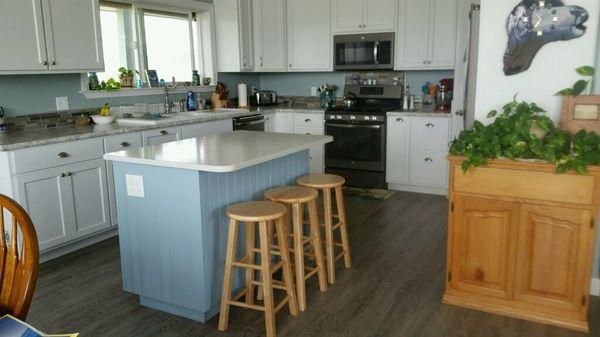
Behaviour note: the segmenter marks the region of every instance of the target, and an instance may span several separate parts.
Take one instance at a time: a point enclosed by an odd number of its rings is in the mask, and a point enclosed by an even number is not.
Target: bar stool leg
[[[283,219],[277,219],[276,222],[276,231],[279,245],[281,253],[281,259],[285,262],[282,271],[283,277],[283,281],[286,287],[286,291],[288,298],[288,304],[290,313],[293,317],[298,315],[298,305],[295,290],[293,283],[293,277],[291,271],[291,265],[289,253],[288,242],[288,236]]]
[[[230,301],[232,282],[232,278],[233,268],[232,264],[235,257],[235,253],[238,233],[238,221],[231,219],[229,228],[228,243],[226,254],[225,270],[222,293],[220,313],[218,329],[219,331],[223,331],[227,330],[230,307]]]
[[[324,209],[325,231],[326,261],[327,259],[327,272],[328,280],[330,284],[335,284],[335,261],[334,250],[332,217],[331,194],[331,189],[325,188],[323,191]]]
[[[272,286],[272,281],[270,265],[271,264],[270,257],[270,242],[271,240],[268,235],[268,223],[263,221],[259,223],[261,260],[261,268],[263,288],[264,306],[265,311],[266,333],[267,337],[275,337],[275,321],[274,302]]]
[[[320,232],[317,213],[316,200],[311,200],[308,205],[308,209],[310,221],[310,228],[312,244],[314,251],[316,261],[317,271],[320,289],[322,291],[326,291],[327,287],[326,274],[325,272],[324,261],[320,236]]]
[[[303,233],[302,221],[300,204],[292,204],[293,213],[292,216],[293,220],[294,250],[295,259],[294,257],[295,266],[296,286],[299,311],[305,311],[306,309],[305,275],[304,264]]]
[[[336,199],[337,205],[337,211],[340,223],[341,223],[340,228],[341,237],[343,250],[344,250],[344,263],[346,268],[350,268],[352,263],[351,258],[349,240],[348,230],[346,218],[342,187],[340,186],[335,188]]]
[[[246,225],[246,252],[248,259],[247,264],[255,264],[255,255],[254,251],[255,245],[255,223],[249,221]],[[250,304],[254,304],[255,295],[253,282],[255,277],[255,269],[247,268],[245,273],[247,294],[245,295],[246,303]]]

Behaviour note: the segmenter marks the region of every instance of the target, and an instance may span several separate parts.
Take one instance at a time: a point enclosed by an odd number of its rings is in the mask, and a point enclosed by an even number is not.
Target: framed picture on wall
[[[148,83],[150,88],[155,88],[159,87],[159,81],[158,77],[157,72],[156,70],[146,70],[146,72]]]
[[[596,133],[600,133],[600,95],[583,95],[579,96],[563,96],[562,113],[561,112],[560,128],[574,133],[582,129],[589,131],[595,131]]]

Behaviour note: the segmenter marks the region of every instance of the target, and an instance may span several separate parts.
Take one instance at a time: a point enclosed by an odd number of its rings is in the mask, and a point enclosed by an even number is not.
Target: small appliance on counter
[[[256,88],[252,88],[252,93],[250,96],[250,104],[254,106],[263,106],[278,105],[278,97],[277,93],[273,91],[263,90],[257,90]]]
[[[438,112],[450,113],[452,104],[453,96],[453,85],[454,79],[441,79],[439,83],[437,91],[435,92],[436,110]]]
[[[227,101],[229,93],[229,90],[228,90],[226,85],[222,82],[218,82],[215,88],[215,92],[212,95],[212,103],[214,108],[227,108]]]

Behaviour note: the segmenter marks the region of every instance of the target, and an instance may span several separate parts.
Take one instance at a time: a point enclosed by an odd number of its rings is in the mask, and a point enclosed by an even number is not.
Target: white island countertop
[[[236,131],[189,139],[105,154],[103,159],[111,161],[203,171],[210,172],[231,172],[272,160],[333,141],[333,137],[312,135],[273,133],[250,131]]]

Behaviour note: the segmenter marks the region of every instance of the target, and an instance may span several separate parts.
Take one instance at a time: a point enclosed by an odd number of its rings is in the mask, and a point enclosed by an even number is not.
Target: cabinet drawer
[[[448,165],[446,159],[445,161],[446,152],[426,151],[412,151],[410,155],[409,182],[413,184],[440,187],[445,187],[448,183]]]
[[[123,134],[106,137],[104,141],[105,143],[105,152],[107,153],[119,151],[124,150],[129,148],[142,147],[142,138],[141,133],[131,133],[129,134]]]
[[[324,131],[323,132],[323,128],[307,127],[295,127],[294,129],[294,133],[297,134],[302,134],[319,135],[323,135]]]
[[[83,140],[79,141],[62,143],[20,150],[13,152],[13,166],[15,174],[32,171],[74,163],[94,159],[102,158],[104,151],[102,138]]]
[[[449,131],[450,121],[448,118],[438,117],[411,117],[411,148],[421,150],[447,151],[449,140]]]
[[[294,113],[294,128],[303,127],[313,127],[322,128],[324,123],[323,124],[323,119],[324,119],[323,115],[311,113]]]
[[[144,146],[148,146],[170,142],[180,140],[181,138],[181,128],[164,128],[162,129],[158,129],[146,131],[145,130],[142,134]]]

